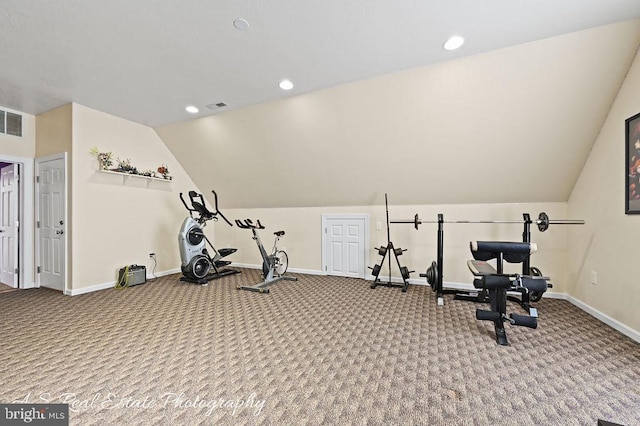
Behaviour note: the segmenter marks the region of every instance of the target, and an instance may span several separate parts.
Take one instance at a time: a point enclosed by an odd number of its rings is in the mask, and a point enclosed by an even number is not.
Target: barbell
[[[389,223],[396,224],[414,224],[415,229],[418,229],[419,225],[427,223],[446,223],[469,224],[520,224],[529,223],[524,220],[458,220],[450,221],[444,220],[440,221],[436,220],[423,220],[416,214],[413,220],[409,219],[405,220],[393,220]],[[546,231],[550,225],[581,225],[585,224],[585,220],[555,220],[549,219],[548,215],[544,212],[541,212],[538,216],[537,220],[531,222],[536,224],[540,232]]]

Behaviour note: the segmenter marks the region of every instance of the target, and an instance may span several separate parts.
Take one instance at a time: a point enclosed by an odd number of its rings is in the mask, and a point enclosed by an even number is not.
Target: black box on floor
[[[117,285],[122,286],[132,286],[145,283],[146,281],[146,267],[139,265],[129,265],[131,266],[121,268],[119,271]]]

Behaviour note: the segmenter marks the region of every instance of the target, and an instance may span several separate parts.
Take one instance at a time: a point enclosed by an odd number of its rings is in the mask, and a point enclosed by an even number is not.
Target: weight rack
[[[371,289],[375,289],[379,285],[387,287],[397,287],[402,288],[402,292],[406,292],[409,285],[410,274],[416,271],[411,271],[405,266],[401,266],[399,258],[407,249],[395,248],[390,239],[390,227],[387,196],[385,192],[386,223],[387,229],[387,245],[377,248],[378,254],[382,256],[381,263],[368,268],[372,270],[372,274],[375,278],[373,282],[370,286]],[[392,281],[391,274],[392,267],[391,252],[395,258],[396,263],[400,271],[403,283],[396,283]],[[389,274],[388,281],[381,281],[379,277],[382,266],[386,258],[388,261],[388,266]]]

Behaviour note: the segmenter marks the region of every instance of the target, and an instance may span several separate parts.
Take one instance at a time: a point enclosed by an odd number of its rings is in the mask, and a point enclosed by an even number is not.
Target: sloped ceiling
[[[227,208],[326,206],[347,206],[379,204],[385,191],[391,193],[394,204],[566,202],[640,43],[640,20],[635,20],[590,29],[501,49],[249,107],[224,114],[158,127],[156,131],[202,190],[216,189]]]
[[[0,34],[2,58],[0,69],[0,106],[36,115],[71,102],[154,127],[203,192],[215,187],[228,207],[338,206],[380,203],[382,193],[391,192],[395,204],[545,201],[566,200],[637,49],[639,25],[640,0],[429,0],[363,0],[318,2],[230,0],[178,2],[174,0],[132,1],[4,0],[0,2]],[[452,34],[464,35],[466,42],[461,49],[449,53],[440,46]],[[290,78],[296,86],[287,93],[276,87],[280,78]],[[183,108],[190,103],[201,108],[197,115],[188,115]],[[246,19],[248,30],[234,28],[235,19]],[[206,105],[224,101],[229,106],[211,110]]]

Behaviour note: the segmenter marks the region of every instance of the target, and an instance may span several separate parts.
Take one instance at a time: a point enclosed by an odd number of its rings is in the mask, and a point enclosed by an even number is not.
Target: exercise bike
[[[181,200],[190,215],[183,222],[178,237],[181,259],[181,268],[183,275],[179,281],[190,282],[205,285],[211,280],[217,279],[228,275],[240,273],[241,271],[224,267],[232,263],[222,259],[238,250],[234,248],[224,248],[216,250],[204,233],[203,228],[209,220],[218,221],[218,216],[224,219],[230,227],[234,225],[218,210],[217,192],[213,191],[215,211],[211,211],[207,208],[202,195],[193,191],[188,192],[191,208],[185,200],[182,193],[179,194]],[[207,243],[213,252],[212,257],[207,248]]]
[[[262,243],[256,230],[265,228],[258,219],[255,225],[249,218],[243,221],[239,220],[235,220],[236,225],[240,228],[245,229],[251,229],[253,235],[252,237],[257,245],[263,260],[262,269],[264,281],[252,286],[238,286],[239,289],[263,293],[269,293],[269,286],[280,280],[298,281],[296,277],[284,276],[288,267],[288,256],[285,251],[278,249],[277,243],[281,237],[285,235],[285,231],[280,231],[274,232],[275,237],[273,247],[270,254],[266,251]]]

